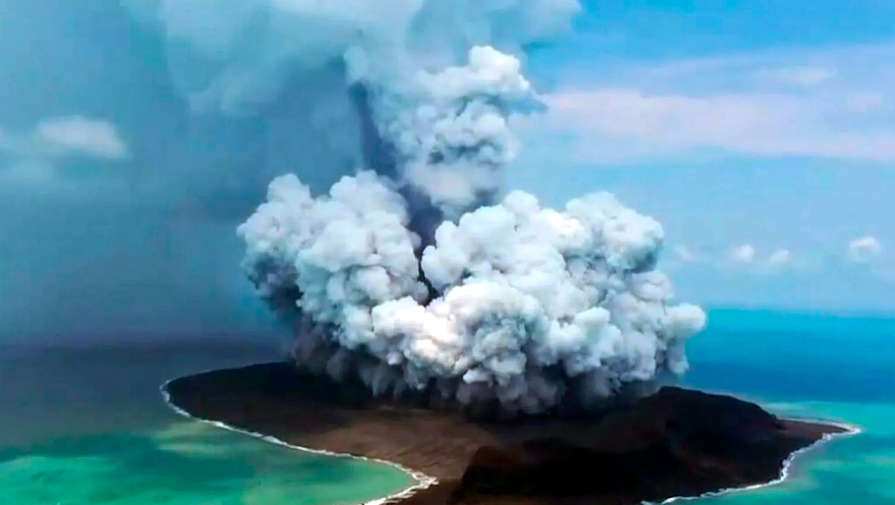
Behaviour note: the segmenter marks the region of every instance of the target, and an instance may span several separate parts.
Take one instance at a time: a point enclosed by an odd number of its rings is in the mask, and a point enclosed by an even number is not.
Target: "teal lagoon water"
[[[330,505],[359,503],[394,493],[414,483],[409,476],[395,467],[352,459],[321,456],[284,447],[179,416],[164,404],[158,386],[168,378],[208,369],[275,360],[279,355],[273,350],[251,344],[212,342],[71,349],[4,350],[0,362],[0,400],[6,407],[0,414],[0,505]]]
[[[277,350],[254,344],[205,341],[159,345],[34,349],[0,348],[0,505],[333,505],[357,503],[393,493],[413,483],[409,476],[392,467],[363,461],[315,455],[279,446],[175,415],[163,403],[157,388],[166,379],[196,371],[275,359]],[[895,400],[890,378],[895,362],[895,319],[729,310],[711,311],[709,330],[693,339],[689,349],[691,371],[684,380],[687,386],[732,393],[754,400],[781,415],[839,420],[861,426],[863,433],[818,447],[796,459],[786,483],[696,501],[713,505],[854,505],[895,504]]]

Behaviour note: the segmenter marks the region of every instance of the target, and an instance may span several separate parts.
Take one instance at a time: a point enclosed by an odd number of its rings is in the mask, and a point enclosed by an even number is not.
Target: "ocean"
[[[403,489],[414,481],[396,468],[345,458],[323,457],[282,447],[181,417],[164,404],[158,387],[167,379],[203,370],[276,360],[279,356],[275,349],[260,343],[210,341],[92,347],[0,350],[0,458],[0,505],[332,505],[364,502]]]
[[[334,505],[359,503],[396,492],[413,483],[406,474],[388,465],[308,454],[177,416],[164,404],[157,388],[166,379],[198,371],[277,359],[278,353],[274,344],[189,339],[183,342],[70,347],[0,347],[0,505]],[[863,433],[820,446],[797,458],[785,483],[698,500],[699,504],[722,505],[794,504],[807,505],[895,504],[895,398],[890,375],[895,366],[895,319],[765,311],[712,310],[708,330],[689,343],[691,371],[684,379],[685,386],[732,393],[757,402],[780,415],[843,421],[861,427]]]
[[[709,312],[709,329],[693,339],[688,348],[692,368],[684,380],[686,386],[732,393],[757,402],[778,415],[842,421],[860,427],[860,435],[835,440],[807,452],[797,458],[785,482],[764,488],[698,500],[705,505],[888,505],[895,503],[895,389],[891,375],[895,368],[895,319],[883,317],[863,317],[817,313],[792,313],[765,311],[718,310]]]

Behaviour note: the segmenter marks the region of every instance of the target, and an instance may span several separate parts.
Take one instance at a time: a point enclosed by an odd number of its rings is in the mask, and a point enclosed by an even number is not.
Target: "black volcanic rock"
[[[440,483],[401,501],[405,505],[470,504],[619,505],[662,500],[675,496],[688,496],[775,480],[790,453],[816,442],[826,434],[844,432],[836,426],[779,419],[753,404],[730,397],[666,386],[655,394],[606,413],[561,418],[538,417],[499,422],[473,421],[456,412],[420,408],[372,398],[357,384],[336,384],[324,378],[302,374],[285,362],[204,373],[175,380],[166,385],[172,403],[197,417],[218,420],[243,429],[272,435],[296,445],[389,460],[438,478]]]
[[[504,448],[488,447],[477,450],[451,496],[450,503],[489,502],[488,497],[510,496],[543,497],[545,503],[595,503],[635,503],[645,500],[658,501],[674,496],[692,496],[711,491],[773,480],[778,476],[782,462],[790,453],[815,441],[831,428],[801,423],[787,424],[754,405],[728,397],[666,387],[654,395],[639,401],[629,409],[609,416],[603,420],[601,433],[587,446],[576,445],[561,438],[537,439]]]

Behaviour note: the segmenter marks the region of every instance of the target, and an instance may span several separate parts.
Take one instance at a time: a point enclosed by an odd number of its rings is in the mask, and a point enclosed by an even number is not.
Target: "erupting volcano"
[[[535,413],[556,406],[568,395],[587,401],[611,397],[629,385],[645,384],[668,372],[679,374],[687,369],[684,341],[704,327],[705,315],[696,305],[672,305],[670,280],[655,268],[664,235],[659,223],[624,206],[608,193],[595,193],[570,201],[562,211],[542,207],[533,195],[514,190],[496,202],[503,167],[512,161],[518,148],[509,128],[511,114],[536,110],[537,99],[516,58],[483,45],[471,48],[467,64],[431,72],[421,70],[406,79],[360,80],[375,129],[365,132],[381,156],[369,161],[372,169],[341,178],[326,195],[316,196],[292,174],[279,177],[270,184],[267,201],[238,229],[247,246],[245,267],[262,296],[297,325],[294,359],[301,365],[337,378],[354,373],[376,394],[426,390],[466,406],[496,401],[505,411]],[[382,82],[402,84],[392,89]]]
[[[700,493],[772,480],[792,452],[841,429],[822,425],[782,421],[754,406],[734,399],[660,386],[688,370],[684,344],[706,326],[706,316],[698,306],[674,303],[670,280],[656,269],[665,235],[659,222],[624,206],[611,193],[595,192],[571,200],[560,210],[543,205],[534,195],[504,187],[504,179],[523,147],[512,130],[521,117],[534,122],[545,106],[523,70],[525,49],[565,31],[579,7],[575,0],[491,0],[479,1],[401,0],[320,3],[300,0],[253,0],[225,10],[197,1],[162,2],[161,20],[172,40],[216,57],[217,65],[208,84],[189,93],[193,107],[238,113],[260,107],[293,82],[311,83],[307,114],[298,116],[307,131],[323,132],[335,159],[277,177],[269,185],[267,199],[237,230],[247,249],[243,266],[258,293],[295,332],[290,362],[217,372],[176,380],[165,387],[173,403],[190,414],[281,438],[301,446],[389,460],[438,478],[441,484],[409,499],[422,503],[626,503]],[[327,192],[301,180],[322,173],[335,182]],[[587,480],[580,468],[601,468],[601,479]]]

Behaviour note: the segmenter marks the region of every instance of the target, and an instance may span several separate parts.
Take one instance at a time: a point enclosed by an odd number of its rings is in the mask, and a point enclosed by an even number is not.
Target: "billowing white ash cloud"
[[[302,366],[337,377],[358,376],[377,394],[419,391],[463,405],[498,404],[507,412],[543,412],[570,397],[608,398],[632,384],[648,382],[666,372],[682,373],[687,367],[683,344],[704,326],[705,314],[693,305],[672,305],[670,281],[654,268],[664,238],[660,224],[625,207],[608,194],[594,194],[571,201],[562,211],[543,208],[532,195],[513,191],[498,202],[504,172],[521,150],[510,128],[512,115],[536,113],[542,106],[532,85],[522,73],[521,50],[529,43],[545,40],[567,27],[578,8],[577,0],[404,0],[321,2],[314,0],[128,0],[135,13],[163,27],[173,48],[189,47],[189,57],[180,54],[184,92],[197,110],[217,109],[232,114],[251,114],[274,105],[287,87],[326,74],[326,86],[300,88],[312,91],[309,122],[320,116],[340,146],[357,139],[356,170],[346,174],[326,194],[316,195],[294,175],[280,176],[269,185],[268,200],[237,230],[248,246],[244,265],[258,292],[298,326],[294,356]],[[332,86],[333,71],[341,74],[342,85]],[[327,168],[295,167],[303,173]]]
[[[386,78],[366,83],[372,99],[374,117],[380,132],[394,150],[395,162],[404,181],[429,197],[431,203],[446,216],[454,218],[495,194],[500,186],[502,169],[516,157],[518,148],[516,140],[509,130],[508,118],[513,112],[526,113],[540,106],[531,85],[520,72],[520,61],[489,46],[475,46],[469,52],[467,65],[452,66],[436,72],[420,71],[415,73],[405,89],[395,90]],[[366,60],[348,67],[371,65]]]
[[[269,185],[268,200],[237,231],[247,243],[246,266],[261,295],[272,299],[283,300],[299,308],[316,323],[333,325],[332,335],[344,347],[355,349],[361,344],[374,344],[369,331],[371,308],[384,302],[409,296],[421,301],[428,297],[427,287],[420,280],[418,259],[414,253],[420,244],[419,237],[408,228],[409,214],[404,200],[390,181],[368,171],[343,178],[332,187],[328,195],[314,199],[308,189],[293,175],[280,176]]]
[[[293,176],[280,177],[271,184],[268,200],[238,231],[248,245],[246,266],[262,294],[278,301],[290,292],[305,321],[298,336],[298,360],[337,376],[355,371],[377,393],[410,389],[432,391],[463,405],[496,401],[507,411],[539,412],[557,405],[568,393],[607,398],[629,383],[648,382],[664,371],[681,374],[688,367],[683,350],[686,339],[703,328],[706,319],[701,309],[691,305],[670,305],[671,285],[666,277],[653,269],[664,236],[660,224],[619,204],[610,194],[598,193],[570,201],[563,212],[541,207],[533,195],[512,191],[502,202],[464,214],[457,223],[446,221],[437,228],[435,242],[419,252],[419,239],[409,227],[408,209],[391,182],[368,171],[339,181],[328,195],[316,198]]]

